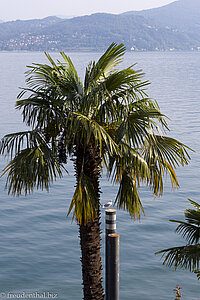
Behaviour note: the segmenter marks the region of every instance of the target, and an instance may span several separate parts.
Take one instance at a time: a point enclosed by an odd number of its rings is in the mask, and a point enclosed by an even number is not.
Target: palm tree
[[[1,141],[0,154],[6,153],[11,155],[10,163],[5,167],[3,174],[7,173],[7,180],[6,184],[9,194],[18,195],[31,193],[35,187],[48,190],[51,183],[58,177],[62,177],[68,157],[73,160],[76,178],[76,188],[70,205],[68,214],[73,211],[73,217],[79,225],[82,256],[82,269],[84,300],[97,300],[104,299],[102,283],[102,267],[100,255],[101,240],[100,233],[100,187],[99,180],[103,170],[107,171],[108,178],[111,182],[120,184],[115,203],[118,208],[127,210],[133,218],[139,217],[144,211],[138,192],[138,187],[142,183],[152,187],[154,195],[161,195],[163,191],[163,178],[168,172],[173,187],[179,187],[175,172],[176,166],[188,164],[190,158],[187,151],[187,147],[177,140],[167,137],[160,132],[162,128],[164,133],[168,130],[165,116],[161,113],[156,102],[148,97],[145,90],[149,82],[143,80],[143,72],[134,70],[134,65],[121,70],[117,68],[122,60],[125,50],[123,44],[117,45],[113,43],[97,62],[91,62],[86,68],[84,81],[82,83],[70,58],[61,52],[63,61],[54,62],[48,53],[45,53],[51,65],[43,64],[34,64],[28,67],[26,83],[28,87],[22,89],[15,107],[22,110],[23,121],[29,126],[30,130],[6,135]]]
[[[174,247],[162,250],[155,254],[163,254],[164,259],[163,263],[171,267],[173,266],[176,270],[179,266],[179,268],[183,268],[188,269],[192,272],[197,274],[198,279],[200,279],[200,268],[199,270],[200,255],[200,205],[192,200],[188,199],[195,209],[189,209],[185,210],[185,221],[169,220],[172,222],[180,223],[179,224],[176,229],[176,232],[182,235],[187,240],[188,244],[183,246]]]

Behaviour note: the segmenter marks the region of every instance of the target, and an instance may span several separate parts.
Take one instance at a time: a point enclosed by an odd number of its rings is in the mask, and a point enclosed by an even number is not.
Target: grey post
[[[109,234],[108,237],[108,287],[107,296],[106,300],[119,300],[119,234]]]
[[[115,234],[116,232],[116,210],[114,209],[107,209],[105,210],[106,214],[106,235],[105,252],[105,268],[106,272],[105,276],[106,288],[105,290],[106,294],[106,300],[108,300],[108,283],[109,279],[108,270],[108,234]]]

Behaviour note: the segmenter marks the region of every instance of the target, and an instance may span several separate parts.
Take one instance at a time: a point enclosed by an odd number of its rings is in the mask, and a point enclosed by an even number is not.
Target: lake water
[[[148,90],[151,97],[156,98],[163,112],[171,119],[169,123],[171,130],[170,135],[178,139],[192,148],[197,152],[191,154],[192,160],[188,167],[179,168],[177,172],[181,188],[177,191],[172,190],[168,181],[165,186],[164,195],[160,198],[154,199],[151,190],[141,187],[140,194],[145,209],[146,215],[140,222],[134,222],[126,212],[117,210],[117,231],[120,235],[120,300],[168,300],[176,298],[173,289],[179,284],[183,289],[183,300],[195,300],[200,299],[200,284],[195,275],[184,270],[175,271],[161,264],[160,256],[155,256],[155,252],[164,248],[185,244],[184,239],[174,233],[175,224],[169,223],[169,219],[184,219],[184,209],[190,207],[187,197],[200,202],[199,194],[200,186],[200,53],[136,53],[132,52],[126,54],[123,66],[127,66],[137,62],[137,68],[142,68],[146,74],[146,78],[152,83]],[[37,293],[50,292],[58,294],[57,300],[82,300],[80,253],[78,233],[78,227],[75,223],[71,223],[71,217],[65,217],[75,188],[72,164],[68,166],[69,174],[54,184],[49,193],[38,191],[27,197],[22,197],[15,198],[8,195],[4,188],[5,182],[5,177],[0,179],[0,293]],[[24,129],[19,112],[15,111],[14,107],[19,86],[24,86],[24,73],[26,65],[36,62],[45,62],[44,53],[0,53],[0,122],[0,138],[6,133],[18,131]],[[82,77],[88,61],[99,58],[99,53],[71,53],[72,60]],[[101,182],[102,186],[102,203],[115,198],[117,188],[112,186],[103,178]],[[0,161],[0,170],[6,165],[6,160],[1,156]],[[104,212],[102,212],[102,230],[104,230]],[[58,53],[52,55],[58,58]],[[104,245],[104,233],[102,241]]]

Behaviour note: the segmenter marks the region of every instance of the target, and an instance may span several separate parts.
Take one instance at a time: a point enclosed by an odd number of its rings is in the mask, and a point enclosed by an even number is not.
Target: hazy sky
[[[135,10],[139,10],[156,7],[162,6],[175,1],[175,0],[113,0],[0,0],[0,19],[5,21],[10,20],[23,19],[42,18],[48,16],[55,15],[72,16],[76,16],[95,13],[98,12],[117,13],[121,13],[126,11]]]

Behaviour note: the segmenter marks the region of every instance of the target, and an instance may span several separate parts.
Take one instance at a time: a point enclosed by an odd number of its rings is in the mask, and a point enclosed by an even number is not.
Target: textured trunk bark
[[[100,190],[99,186],[100,170],[100,164],[101,160],[99,156],[99,151],[95,146],[91,144],[87,149],[83,151],[83,148],[80,147],[76,149],[75,154],[75,167],[77,183],[83,166],[84,174],[88,176],[91,180],[93,184],[96,194],[98,201],[96,208],[96,215],[93,221],[90,222],[86,225],[82,224],[79,229],[80,237],[80,242],[82,255],[81,259],[82,265],[82,272],[83,286],[84,300],[104,300],[104,294],[102,282],[102,265],[100,253],[101,243],[100,218],[100,211],[99,207],[100,203]]]
[[[81,261],[82,263],[83,290],[84,294],[84,300],[104,300],[102,281],[102,266],[100,254],[100,247],[101,249],[100,240],[100,227],[99,218],[96,218],[94,221],[85,226],[83,225],[80,226],[80,240],[82,255]]]

